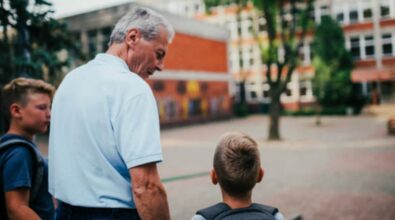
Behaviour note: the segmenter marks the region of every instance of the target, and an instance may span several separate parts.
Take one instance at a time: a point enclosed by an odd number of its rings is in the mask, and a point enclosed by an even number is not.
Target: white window
[[[269,103],[270,101],[270,93],[269,95],[270,85],[268,83],[264,82],[262,82],[262,99],[264,103]]]
[[[358,22],[359,18],[358,13],[358,9],[356,8],[351,8],[349,12],[349,21],[350,23],[354,23]]]
[[[248,102],[256,103],[259,102],[260,98],[257,91],[259,91],[260,90],[259,85],[254,82],[247,82],[246,85],[246,97]]]
[[[381,0],[380,3],[380,16],[383,18],[389,18],[391,15],[391,6],[390,1],[386,0]]]
[[[312,84],[310,80],[303,80],[299,81],[299,94],[301,101],[308,101],[312,96]]]
[[[359,59],[361,58],[360,43],[360,37],[358,36],[354,36],[356,37],[351,37],[350,40],[350,50],[353,58],[355,59]]]
[[[310,65],[311,63],[311,47],[310,49],[311,43],[304,43],[299,49],[299,56],[300,60],[304,66]]]
[[[370,58],[374,57],[375,52],[374,43],[374,37],[371,35],[368,35],[364,36],[365,45],[364,48],[364,54],[366,58]]]
[[[382,51],[384,56],[390,56],[392,55],[394,50],[393,51],[392,35],[391,33],[387,33],[382,35]]]
[[[330,15],[330,11],[328,6],[326,5],[323,5],[320,7],[321,19],[323,16]]]
[[[317,23],[320,23],[321,22],[321,18],[326,15],[330,15],[330,13],[329,6],[327,5],[319,5],[315,7],[314,16],[316,20]]]
[[[361,3],[362,9],[362,16],[364,21],[368,21],[372,20],[373,15],[372,11],[371,2],[369,1],[365,1]]]

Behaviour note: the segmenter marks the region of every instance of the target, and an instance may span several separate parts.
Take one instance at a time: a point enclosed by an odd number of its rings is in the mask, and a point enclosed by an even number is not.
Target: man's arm
[[[136,207],[141,219],[146,220],[151,220],[161,219],[166,220],[170,219],[169,209],[167,200],[167,196],[164,188],[160,180],[157,168],[156,163],[150,163],[129,169],[131,177],[132,189],[133,196]]]
[[[7,212],[9,219],[14,220],[23,220],[27,219],[32,220],[39,220],[40,218],[29,206],[30,189],[16,189],[16,190],[12,190],[5,193],[5,198],[6,202]]]

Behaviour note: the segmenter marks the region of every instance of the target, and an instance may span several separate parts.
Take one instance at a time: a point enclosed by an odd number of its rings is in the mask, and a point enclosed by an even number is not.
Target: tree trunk
[[[322,106],[318,105],[316,107],[316,123],[315,121],[316,126],[320,126],[321,124],[321,107]]]
[[[271,100],[269,112],[270,116],[270,120],[269,135],[268,139],[271,140],[280,140],[279,125],[281,108],[280,97],[281,93],[279,94],[275,94],[271,95]]]

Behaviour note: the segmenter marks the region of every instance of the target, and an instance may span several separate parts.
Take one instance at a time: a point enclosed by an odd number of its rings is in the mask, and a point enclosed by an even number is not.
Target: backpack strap
[[[253,203],[251,206],[244,208],[231,209],[227,204],[223,203],[219,203],[217,204],[209,207],[198,211],[196,214],[198,214],[204,217],[205,219],[210,220],[217,220],[236,214],[246,213],[246,217],[248,213],[255,212],[267,214],[265,215],[268,216],[268,219],[275,219],[274,216],[277,212],[278,214],[278,209],[274,207],[261,204]]]
[[[33,156],[33,169],[34,175],[33,177],[32,186],[30,190],[30,200],[34,200],[37,197],[39,189],[43,180],[44,174],[44,163],[43,159],[34,144],[26,140],[21,139],[17,138],[12,138],[8,140],[4,141],[0,137],[0,152],[5,151],[16,145],[21,146],[23,146],[27,148],[32,156]]]
[[[275,215],[279,212],[278,208],[262,204],[253,203],[251,207],[252,208],[256,210],[260,210],[260,211],[269,213],[274,216]]]
[[[196,212],[196,214],[203,216],[204,218],[208,220],[212,220],[216,218],[219,215],[224,212],[231,210],[231,209],[227,204],[220,202],[222,203],[217,203],[217,204],[204,209],[202,209]]]

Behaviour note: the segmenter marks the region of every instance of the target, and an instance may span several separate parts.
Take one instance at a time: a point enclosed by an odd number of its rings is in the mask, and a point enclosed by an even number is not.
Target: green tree
[[[10,1],[4,0],[0,0],[0,18],[2,35],[0,38],[0,87],[12,79],[21,76],[43,79],[52,83],[57,84],[61,77],[61,69],[68,66],[71,61],[71,56],[64,56],[68,52],[80,56],[78,48],[75,47],[68,33],[64,24],[52,18],[53,11],[51,9],[52,4],[44,0],[14,0]]]
[[[0,68],[0,88],[14,78],[21,76],[43,79],[57,85],[62,78],[61,69],[70,65],[72,57],[71,54],[77,57],[81,56],[79,49],[73,43],[67,32],[65,24],[59,22],[52,17],[51,3],[45,0],[0,0]],[[0,133],[5,130],[7,126],[2,114],[3,108],[0,108]]]
[[[357,92],[356,87],[352,82],[350,77],[353,66],[353,62],[352,57],[345,47],[345,40],[342,28],[329,16],[325,16],[321,19],[321,23],[317,26],[314,37],[313,46],[314,57],[313,62],[315,73],[313,80],[313,91],[318,103],[324,110],[327,109],[344,109],[348,106],[354,106],[356,103]],[[317,124],[319,124],[320,120],[317,120]]]
[[[262,11],[267,24],[268,40],[268,44],[265,45],[260,42],[262,53],[262,60],[266,65],[266,78],[270,86],[270,95],[271,101],[269,113],[270,115],[269,140],[276,140],[280,139],[279,125],[281,108],[281,101],[280,103],[281,94],[285,91],[293,73],[299,63],[299,49],[303,44],[307,32],[311,24],[311,14],[313,0],[253,0],[254,4]],[[285,52],[283,58],[277,54],[280,48]],[[272,74],[273,64],[276,68]],[[284,7],[289,6],[288,10]]]
[[[281,105],[280,98],[282,93],[287,89],[287,85],[290,81],[291,77],[299,62],[299,49],[303,44],[308,28],[311,26],[310,15],[313,0],[251,0],[257,10],[262,14],[266,21],[267,31],[267,40],[263,40],[254,29],[254,34],[261,50],[261,55],[262,61],[266,66],[266,70],[264,74],[270,87],[269,93],[271,101],[269,110],[270,120],[268,140],[280,140],[279,124],[281,112]],[[233,3],[242,7],[239,1],[230,1],[212,0],[208,2],[210,7],[218,5]],[[279,50],[283,50],[283,56],[279,56]]]

